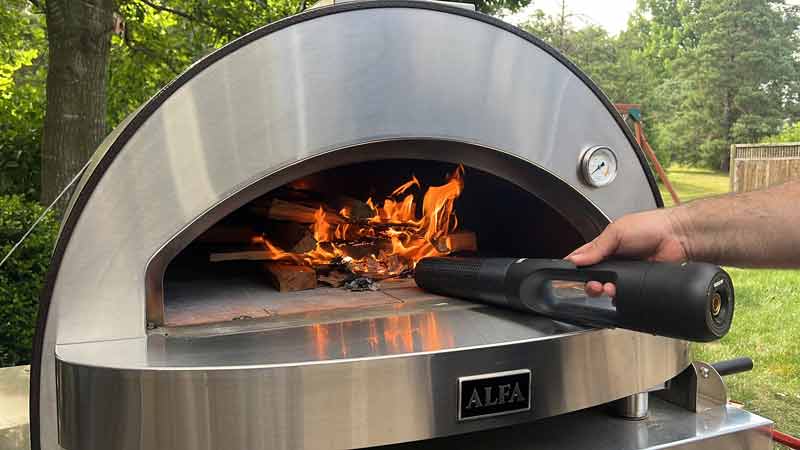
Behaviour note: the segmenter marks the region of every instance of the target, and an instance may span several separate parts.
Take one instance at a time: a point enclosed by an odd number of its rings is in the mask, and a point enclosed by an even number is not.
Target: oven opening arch
[[[410,176],[415,170],[423,174],[443,174],[461,164],[466,170],[464,195],[460,198],[457,213],[465,213],[470,227],[482,227],[475,219],[484,209],[495,221],[495,225],[514,218],[516,208],[521,217],[513,226],[513,238],[522,243],[500,248],[494,244],[481,247],[481,256],[507,256],[512,249],[522,252],[511,256],[563,257],[572,246],[591,240],[610,222],[607,216],[595,205],[573,187],[539,165],[499,150],[461,141],[437,139],[415,138],[411,139],[395,139],[364,143],[337,149],[287,165],[246,185],[206,211],[187,225],[152,256],[146,269],[146,327],[151,328],[166,325],[168,297],[165,292],[167,272],[194,241],[208,230],[262,196],[298,180],[310,178],[318,182],[347,180],[349,176],[367,171],[374,175],[388,174],[391,181]],[[557,240],[561,243],[552,244],[542,253],[534,242]],[[539,217],[542,223],[536,222],[527,235],[524,221]],[[478,232],[478,240],[486,240],[486,230],[472,230]],[[425,180],[435,184],[443,178]],[[533,214],[525,208],[536,209]],[[492,228],[490,220],[485,229]]]

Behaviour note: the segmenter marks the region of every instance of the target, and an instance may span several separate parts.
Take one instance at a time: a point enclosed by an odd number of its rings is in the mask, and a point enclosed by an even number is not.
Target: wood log
[[[304,236],[292,246],[289,251],[292,253],[299,254],[308,252],[312,250],[317,247],[317,242],[312,233],[302,235]]]
[[[257,215],[271,219],[310,224],[315,222],[318,208],[308,206],[279,199],[272,199],[266,207],[263,203],[253,205],[250,210]],[[326,219],[328,223],[335,224],[339,224],[346,223],[346,219],[336,213],[326,211]]]
[[[216,262],[240,260],[250,260],[263,261],[272,259],[273,255],[267,250],[249,250],[245,251],[239,251],[225,252],[211,253],[208,259],[212,262]]]
[[[475,232],[465,231],[461,231],[439,238],[436,243],[436,246],[439,251],[444,253],[467,252],[475,252],[478,250],[477,243],[477,238]]]
[[[326,212],[330,212],[338,214],[343,208],[347,208],[349,212],[348,217],[353,220],[362,220],[371,218],[375,215],[375,211],[364,202],[355,198],[346,195],[312,191],[307,189],[290,188],[278,191],[276,197],[285,201],[315,208],[323,207]]]
[[[381,251],[387,252],[392,250],[392,245],[390,239],[366,239],[362,241],[353,241],[337,245],[344,255],[349,256],[355,259],[360,259],[372,255],[379,255]]]
[[[354,259],[360,259],[368,256],[377,253],[376,246],[373,242],[367,242],[363,243],[356,243],[343,245],[339,247],[344,255],[348,256]]]
[[[343,209],[347,209],[349,213],[348,216],[351,220],[356,221],[365,220],[373,217],[376,213],[371,207],[364,202],[349,196],[342,195],[338,195],[331,198],[330,203],[337,211],[341,211]]]
[[[264,263],[263,267],[268,276],[270,282],[279,292],[292,292],[317,288],[317,276],[315,271],[311,267],[271,261]]]
[[[313,250],[318,242],[314,239],[313,232],[310,225],[293,222],[277,221],[272,221],[266,226],[265,237],[271,243],[277,247],[291,253],[301,254]]]

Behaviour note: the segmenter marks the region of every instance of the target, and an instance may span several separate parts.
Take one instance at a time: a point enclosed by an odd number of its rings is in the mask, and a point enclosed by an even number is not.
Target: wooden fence
[[[736,144],[731,146],[730,181],[731,192],[745,192],[764,188],[795,179],[800,181],[800,143],[787,143],[785,144]]]

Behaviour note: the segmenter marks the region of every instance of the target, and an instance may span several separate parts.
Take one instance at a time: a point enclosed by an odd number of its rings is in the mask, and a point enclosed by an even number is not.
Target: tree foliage
[[[673,76],[682,82],[670,97],[675,103],[674,113],[664,126],[670,144],[684,152],[680,155],[688,162],[700,162],[717,168],[727,168],[730,144],[738,142],[755,142],[778,131],[786,119],[794,117],[797,111],[799,66],[796,57],[799,42],[797,32],[799,23],[796,9],[788,7],[780,1],[758,0],[718,0],[704,2],[688,20],[688,30],[697,36],[696,45],[683,53],[676,61]]]
[[[109,107],[108,123],[112,126],[116,124],[199,58],[224,45],[234,39],[262,26],[301,11],[304,3],[300,0],[253,1],[215,0],[120,0],[118,7],[125,24],[125,31],[113,37],[111,53]]]
[[[789,6],[782,0],[638,0],[637,7],[629,19],[628,28],[617,36],[610,36],[597,26],[575,28],[563,15],[547,16],[541,12],[534,14],[524,27],[558,48],[591,76],[615,103],[640,103],[645,113],[645,130],[662,163],[673,161],[726,169],[728,162],[728,149],[732,143],[756,142],[779,131],[783,123],[796,120],[800,103],[800,65],[798,58],[800,17],[797,7]]]
[[[0,367],[12,365],[29,363],[38,304],[39,291],[48,266],[58,228],[56,221],[50,213],[0,269]],[[0,260],[4,257],[22,236],[30,225],[42,213],[43,208],[36,203],[25,200],[20,196],[0,196]]]
[[[762,142],[767,143],[800,143],[800,122],[797,122],[792,125],[785,126],[780,133],[763,139]]]
[[[31,198],[38,198],[39,186],[39,153],[44,106],[47,51],[43,17],[33,5],[24,0],[5,0],[4,8],[0,8],[0,194],[21,194]]]

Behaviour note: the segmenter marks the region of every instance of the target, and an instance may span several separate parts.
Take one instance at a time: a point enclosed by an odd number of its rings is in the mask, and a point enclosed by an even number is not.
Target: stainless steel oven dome
[[[41,305],[32,376],[31,431],[34,449],[237,449],[362,447],[410,441],[507,425],[602,404],[664,383],[689,365],[686,342],[617,330],[589,330],[539,318],[521,318],[465,306],[436,311],[409,311],[407,317],[433,313],[455,336],[453,344],[429,351],[421,348],[377,352],[359,349],[345,356],[321,358],[302,350],[310,325],[194,338],[148,333],[148,317],[163,306],[163,274],[171,258],[215,221],[274,187],[311,172],[350,163],[389,158],[410,158],[461,163],[498,175],[539,197],[571,222],[586,240],[597,234],[610,218],[662,205],[641,153],[619,117],[596,86],[560,55],[532,36],[485,15],[433,3],[384,1],[343,4],[303,13],[248,34],[195,64],[116,128],[96,152],[72,202],[59,239]],[[531,412],[459,423],[455,408],[457,377],[524,368],[531,368],[534,398]],[[585,184],[577,168],[583,151],[600,145],[614,150],[619,171],[614,182],[598,189]],[[357,343],[365,332],[362,318],[348,317],[342,339]],[[388,320],[391,311],[374,320]]]

